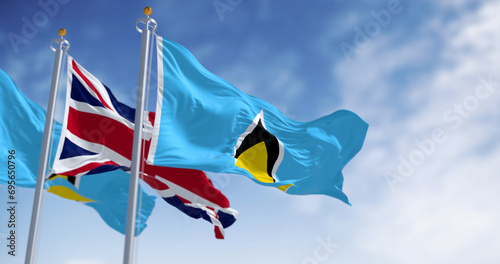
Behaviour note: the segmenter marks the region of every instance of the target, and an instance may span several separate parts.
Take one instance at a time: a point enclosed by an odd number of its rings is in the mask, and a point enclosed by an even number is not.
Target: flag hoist
[[[141,152],[142,132],[144,115],[143,115],[145,100],[145,91],[147,80],[147,68],[149,57],[149,52],[151,36],[156,31],[157,25],[156,21],[149,17],[152,13],[152,7],[147,7],[143,10],[146,17],[138,19],[136,23],[136,29],[142,34],[138,82],[137,93],[137,98],[135,118],[135,124],[133,142],[130,178],[126,232],[123,264],[129,264],[133,263],[134,244],[137,201],[137,195],[140,165],[143,160],[141,156],[142,150]],[[140,29],[138,24],[144,24],[144,29]]]
[[[66,30],[62,27],[58,32],[60,37],[51,41],[51,49],[55,52],[55,56],[48,104],[47,108],[45,124],[42,144],[37,175],[37,179],[31,221],[28,237],[27,249],[25,259],[25,264],[32,264],[34,259],[37,234],[38,227],[40,216],[42,199],[45,179],[47,175],[47,165],[49,156],[50,142],[52,135],[53,122],[55,107],[55,103],[58,88],[63,55],[69,50],[70,45],[68,41],[63,38],[66,34]],[[57,48],[53,47],[56,43]]]

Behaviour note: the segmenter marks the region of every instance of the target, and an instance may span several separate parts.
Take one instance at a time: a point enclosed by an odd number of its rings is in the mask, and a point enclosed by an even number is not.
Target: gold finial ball
[[[59,36],[64,37],[66,34],[66,30],[63,28],[59,29],[58,32]]]
[[[143,11],[145,15],[149,16],[150,15],[152,14],[152,8],[148,6],[149,7],[145,7]]]

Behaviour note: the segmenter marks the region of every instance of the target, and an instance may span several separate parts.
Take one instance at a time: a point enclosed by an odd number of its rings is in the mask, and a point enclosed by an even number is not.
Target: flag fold
[[[14,186],[18,187],[35,188],[36,180],[46,114],[44,109],[27,98],[19,89],[6,73],[0,70],[0,101],[0,150],[2,154],[14,149],[16,166],[15,171],[16,178]],[[76,180],[66,176],[52,177],[45,181],[45,188],[50,192],[67,199],[81,202],[93,208],[109,226],[121,233],[125,233],[126,218],[128,195],[128,185],[129,179],[126,173],[122,171],[115,171]],[[136,224],[139,229],[139,234],[146,226],[146,222],[152,211],[155,201],[155,197],[146,194],[141,186],[142,205],[140,208]],[[54,160],[61,131],[61,124],[56,122],[54,126],[52,150],[50,152],[53,157],[49,160]],[[6,185],[10,182],[7,173],[1,173],[0,178],[0,183]],[[4,164],[3,160],[6,155],[1,155],[1,159]]]

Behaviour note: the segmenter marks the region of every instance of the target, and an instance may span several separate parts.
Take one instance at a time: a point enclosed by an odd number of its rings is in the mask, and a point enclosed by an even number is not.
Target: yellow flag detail
[[[285,185],[284,185],[277,187],[278,189],[284,192],[286,192],[288,189],[289,188],[294,185],[293,184],[292,182],[291,184]]]
[[[68,180],[68,176],[58,174],[54,175],[48,178],[51,180],[57,179],[58,178],[62,178],[66,180]]]
[[[267,168],[268,160],[267,148],[264,142],[260,142],[243,152],[237,159],[235,165],[248,171],[254,176],[256,180],[266,183],[272,183],[274,182],[273,178],[269,176]]]
[[[67,187],[63,186],[50,186],[47,191],[64,198],[76,201],[85,202],[95,202],[95,201],[84,197],[80,195],[71,189]]]

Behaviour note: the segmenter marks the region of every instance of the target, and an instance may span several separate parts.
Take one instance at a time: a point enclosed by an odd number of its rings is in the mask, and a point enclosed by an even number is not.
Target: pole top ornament
[[[64,28],[60,28],[58,31],[59,36],[64,37],[66,34],[66,30]]]
[[[152,13],[152,8],[148,6],[146,7],[145,7],[143,11],[145,15],[150,16]]]

